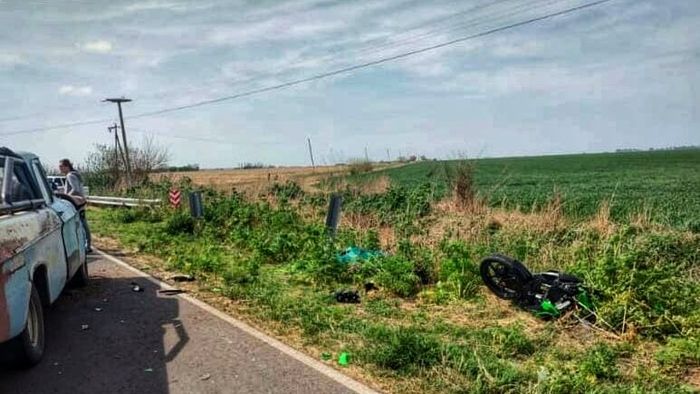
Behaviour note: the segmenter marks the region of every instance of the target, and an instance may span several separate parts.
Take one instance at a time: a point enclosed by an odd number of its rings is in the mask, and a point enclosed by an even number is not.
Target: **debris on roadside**
[[[143,288],[137,283],[135,282],[131,282],[130,284],[132,287],[132,291],[137,292],[143,292]]]
[[[169,296],[181,294],[183,293],[187,293],[187,291],[186,290],[178,289],[161,289],[157,291],[160,294]]]
[[[348,366],[350,363],[350,357],[349,353],[345,352],[341,352],[338,359],[338,364],[342,366]]]
[[[167,279],[177,282],[188,282],[193,281],[195,280],[194,276],[185,274],[176,274],[171,276]]]
[[[332,358],[332,354],[328,352],[323,352],[321,355],[321,359],[325,361],[327,361],[331,359]]]
[[[354,246],[352,246],[347,248],[336,256],[338,262],[348,264],[353,263],[357,263],[361,261],[366,261],[372,258],[384,256],[384,252],[377,250],[369,250]]]
[[[360,303],[360,297],[358,291],[352,290],[341,290],[336,292],[335,292],[334,296],[337,302],[342,303]]]
[[[151,368],[148,368],[144,369],[144,372],[148,373],[152,373],[153,371],[153,369]]]
[[[207,374],[205,374],[199,377],[199,379],[203,381],[208,380],[212,377],[211,376],[208,372]]]
[[[101,312],[103,309],[99,307],[95,307],[94,310],[97,312]]]
[[[89,325],[87,324],[82,324],[81,326],[81,330],[83,330],[84,331],[89,329]]]

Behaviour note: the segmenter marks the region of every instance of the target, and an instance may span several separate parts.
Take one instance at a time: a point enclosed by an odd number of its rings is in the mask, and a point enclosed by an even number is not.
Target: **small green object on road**
[[[350,355],[346,352],[342,352],[339,356],[338,361],[339,365],[344,366],[345,366],[349,365],[350,359]]]

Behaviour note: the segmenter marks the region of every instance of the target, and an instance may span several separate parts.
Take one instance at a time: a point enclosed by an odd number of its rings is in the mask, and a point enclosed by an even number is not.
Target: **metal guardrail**
[[[89,204],[96,205],[119,206],[134,207],[151,206],[156,205],[161,203],[161,199],[148,199],[128,198],[122,197],[100,196],[88,196],[86,199]]]

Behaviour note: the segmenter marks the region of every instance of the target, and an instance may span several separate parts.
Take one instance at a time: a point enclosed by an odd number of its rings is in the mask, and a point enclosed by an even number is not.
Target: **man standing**
[[[59,169],[62,174],[66,176],[65,193],[73,197],[78,197],[83,200],[86,198],[81,176],[74,168],[70,160],[66,159],[59,160]],[[86,238],[86,252],[88,253],[92,252],[91,243],[91,234],[88,225],[85,212],[86,210],[84,207],[79,210],[79,214],[85,230]]]

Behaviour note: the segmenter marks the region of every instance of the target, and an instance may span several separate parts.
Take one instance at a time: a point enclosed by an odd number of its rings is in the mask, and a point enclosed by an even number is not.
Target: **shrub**
[[[415,274],[413,265],[410,261],[405,259],[405,257],[396,255],[397,256],[390,256],[378,259],[378,272],[375,278],[378,284],[399,296],[404,297],[411,297],[418,293],[421,282],[419,277]]]
[[[587,284],[599,293],[597,314],[614,329],[620,331],[632,325],[644,335],[659,337],[671,334],[689,334],[699,332],[700,328],[700,298],[696,296],[700,291],[700,283],[687,272],[692,269],[692,262],[697,260],[700,253],[700,245],[698,239],[668,235],[646,234],[636,234],[634,230],[628,227],[623,227],[609,239],[599,241],[597,247],[602,250],[581,250],[581,254],[593,254],[591,259],[583,258],[574,265],[573,272],[583,278]]]
[[[471,253],[468,247],[464,242],[457,241],[443,243],[442,250],[445,256],[440,265],[440,281],[447,287],[453,290],[456,297],[464,299],[471,298],[477,294],[482,282],[478,267],[471,259]]]
[[[288,180],[283,184],[275,183],[271,186],[270,191],[273,195],[282,200],[291,200],[301,198],[304,194],[304,192],[300,185],[294,181]]]
[[[177,211],[167,219],[165,227],[165,231],[169,234],[173,235],[186,234],[193,234],[195,226],[194,220],[189,214],[182,211]]]
[[[430,249],[412,244],[409,239],[403,239],[399,241],[397,254],[406,260],[411,262],[413,266],[413,272],[417,275],[420,280],[421,284],[426,285],[431,284],[436,282],[437,274],[434,262],[433,254]]]
[[[349,171],[350,175],[356,175],[372,171],[374,167],[371,161],[364,159],[351,159],[349,162]]]

